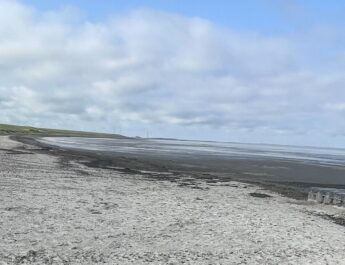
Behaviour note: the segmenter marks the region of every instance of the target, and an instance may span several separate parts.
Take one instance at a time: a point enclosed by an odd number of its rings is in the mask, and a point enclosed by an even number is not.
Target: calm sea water
[[[175,156],[186,156],[191,158],[199,156],[244,159],[252,158],[259,159],[270,158],[288,160],[297,160],[322,164],[338,165],[345,166],[345,149],[306,147],[259,144],[250,144],[232,143],[216,142],[154,139],[111,139],[67,137],[47,137],[41,139],[42,142],[66,148],[111,152],[127,154],[150,155],[150,154],[164,157]]]

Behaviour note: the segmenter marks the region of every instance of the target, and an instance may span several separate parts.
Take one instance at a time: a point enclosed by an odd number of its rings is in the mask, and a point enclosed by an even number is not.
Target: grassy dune
[[[125,138],[125,137],[117,134],[97,133],[93,132],[77,131],[67,130],[55,129],[39,128],[28,126],[23,126],[3,124],[0,124],[0,135],[20,135],[43,136],[64,136],[69,137],[67,136],[89,137],[97,137],[120,138]]]

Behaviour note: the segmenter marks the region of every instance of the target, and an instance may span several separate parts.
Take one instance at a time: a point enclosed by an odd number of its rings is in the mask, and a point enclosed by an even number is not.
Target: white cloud
[[[1,120],[8,122],[31,123],[42,126],[67,126],[76,128],[76,123],[83,128],[98,130],[103,128],[111,129],[122,124],[149,124],[153,127],[181,125],[224,130],[265,131],[284,133],[307,134],[312,130],[324,130],[319,121],[326,122],[331,131],[344,130],[345,124],[335,117],[334,111],[343,109],[343,103],[339,104],[339,96],[344,100],[345,92],[344,88],[345,80],[337,60],[333,72],[325,71],[320,65],[313,67],[313,48],[306,52],[305,40],[292,36],[265,36],[257,33],[239,32],[220,27],[200,18],[190,18],[152,10],[137,10],[96,24],[81,19],[71,11],[42,12],[15,1],[0,0],[0,107],[2,111]],[[326,60],[329,71],[332,54]]]

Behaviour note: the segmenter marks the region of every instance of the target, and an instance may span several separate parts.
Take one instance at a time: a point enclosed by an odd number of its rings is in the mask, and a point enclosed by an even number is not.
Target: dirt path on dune
[[[285,198],[256,186],[232,181],[217,183],[212,183],[186,175],[173,182],[166,180],[159,181],[146,175],[125,173],[114,170],[88,167],[82,164],[39,152],[38,147],[15,142],[6,137],[0,137],[0,264],[188,264],[345,264],[345,228],[321,217],[322,214],[343,216],[344,210],[329,206],[316,205]]]

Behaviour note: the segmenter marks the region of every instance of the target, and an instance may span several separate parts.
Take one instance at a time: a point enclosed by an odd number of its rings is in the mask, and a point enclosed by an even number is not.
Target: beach
[[[78,155],[78,151],[59,150],[30,143],[22,143],[1,135],[0,140],[0,225],[0,264],[345,264],[345,226],[336,221],[345,217],[344,208],[314,203],[292,197],[287,197],[259,185],[225,177],[218,181],[212,181],[218,176],[216,171],[211,179],[201,173],[184,171],[177,174],[152,165],[144,170],[128,168],[128,160],[123,157],[116,167],[110,164],[107,157],[102,160],[88,159],[86,154]]]

